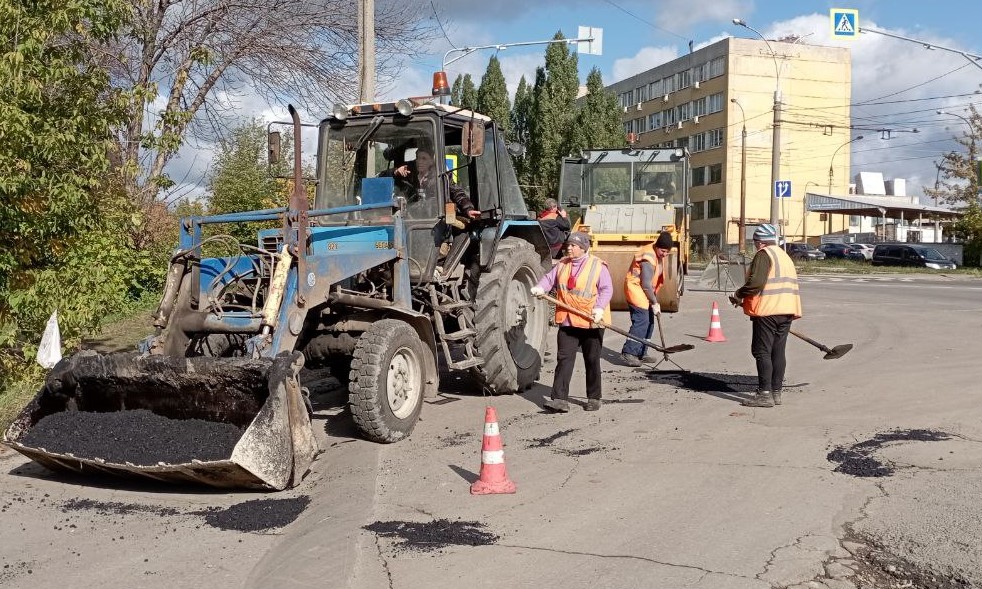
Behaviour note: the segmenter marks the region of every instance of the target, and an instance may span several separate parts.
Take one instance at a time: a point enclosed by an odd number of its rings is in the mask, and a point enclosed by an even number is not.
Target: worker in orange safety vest
[[[670,232],[662,231],[656,241],[640,247],[635,254],[631,265],[625,277],[624,289],[631,317],[631,327],[629,333],[636,338],[650,339],[653,333],[656,314],[660,314],[661,310],[657,298],[657,293],[664,282],[663,261],[673,246],[673,240]],[[626,366],[641,367],[643,362],[656,362],[650,357],[645,355],[645,345],[628,338],[622,347],[621,360]]]
[[[530,291],[538,297],[555,290],[557,300],[564,305],[577,310],[590,319],[556,306],[555,323],[558,327],[557,340],[557,360],[551,397],[542,404],[548,410],[564,413],[569,411],[569,386],[578,350],[582,350],[586,367],[586,391],[588,401],[583,409],[596,412],[601,406],[602,391],[600,361],[604,330],[602,324],[611,324],[609,303],[613,293],[612,281],[606,262],[587,253],[590,246],[589,236],[581,232],[572,232],[566,242],[568,255],[558,262]]]
[[[801,317],[802,312],[797,274],[792,260],[778,244],[777,228],[770,224],[762,224],[755,230],[753,237],[756,253],[749,268],[747,282],[735,292],[731,300],[734,304],[742,306],[744,313],[750,317],[753,325],[751,351],[756,363],[758,378],[758,390],[755,396],[742,402],[743,406],[758,407],[771,407],[782,404],[782,390],[786,365],[785,348],[792,321]]]

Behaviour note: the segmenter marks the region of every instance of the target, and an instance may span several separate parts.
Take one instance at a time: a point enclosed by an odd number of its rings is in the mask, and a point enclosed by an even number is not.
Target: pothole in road
[[[247,532],[255,532],[284,527],[295,520],[306,508],[310,502],[310,498],[306,495],[292,498],[280,499],[259,499],[246,501],[226,508],[214,508],[194,513],[202,516],[210,526],[223,530],[231,530]]]
[[[727,392],[732,393],[753,392],[757,390],[757,377],[753,375],[745,375],[718,373],[698,373],[694,372],[670,373],[649,372],[647,376],[651,382],[670,385],[696,392]]]
[[[875,451],[892,442],[905,441],[918,441],[927,442],[942,441],[950,439],[950,435],[940,431],[924,429],[912,429],[908,430],[893,430],[880,433],[870,439],[848,446],[838,446],[827,454],[827,460],[839,464],[833,471],[857,477],[883,477],[893,475],[894,467],[889,464],[885,464],[874,457]]]
[[[547,437],[532,439],[526,447],[530,449],[541,448],[547,448],[554,453],[572,457],[580,457],[585,456],[599,452],[611,450],[612,449],[605,446],[592,446],[574,449],[560,447],[555,444],[558,440],[568,437],[577,431],[576,429],[570,429],[560,431]]]
[[[363,528],[379,536],[387,538],[397,538],[396,548],[405,550],[426,551],[434,551],[450,546],[478,546],[491,545],[497,542],[498,536],[484,530],[484,524],[472,521],[451,521],[444,518],[428,522],[388,521],[377,521]]]
[[[849,579],[854,586],[861,587],[917,589],[970,589],[977,586],[959,574],[950,572],[941,572],[917,565],[907,559],[892,552],[881,542],[871,536],[857,533],[847,527],[847,532],[841,543],[852,556],[846,558],[831,558],[824,563],[826,574],[812,580],[820,582],[830,579]]]

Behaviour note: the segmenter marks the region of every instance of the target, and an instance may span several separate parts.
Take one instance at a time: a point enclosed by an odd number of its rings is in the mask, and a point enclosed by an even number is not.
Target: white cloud
[[[612,82],[622,80],[675,59],[678,55],[678,49],[673,46],[664,46],[662,47],[645,47],[638,51],[633,57],[616,59],[613,66],[613,77]]]
[[[715,0],[707,2],[694,2],[690,0],[661,0],[653,4],[657,5],[655,22],[669,30],[676,31],[683,30],[695,24],[705,22],[729,22],[734,18],[738,18],[749,13],[753,5],[751,0]]]

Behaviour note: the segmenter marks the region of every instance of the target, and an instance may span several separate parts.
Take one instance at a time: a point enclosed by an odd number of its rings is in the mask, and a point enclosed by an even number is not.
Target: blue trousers
[[[629,304],[629,308],[631,321],[631,326],[629,333],[633,336],[650,340],[653,334],[655,318],[654,313],[650,307],[642,308]],[[622,349],[622,354],[635,356],[640,358],[645,355],[646,348],[643,344],[627,339]]]

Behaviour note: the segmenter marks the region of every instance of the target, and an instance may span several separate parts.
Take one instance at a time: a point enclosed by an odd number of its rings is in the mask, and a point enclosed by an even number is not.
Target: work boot
[[[621,353],[620,358],[623,364],[630,367],[642,367],[642,361],[637,356]]]
[[[776,390],[772,392],[772,396],[774,403],[774,405],[781,405],[782,403],[782,391],[780,390]]]
[[[775,406],[774,399],[770,391],[761,391],[751,398],[741,401],[741,406],[754,407],[770,408]]]
[[[589,399],[584,407],[584,411],[596,411],[600,409],[602,403],[600,399]]]
[[[547,410],[560,413],[567,413],[569,410],[569,405],[568,401],[564,400],[556,399],[548,399],[543,402],[543,407]]]

